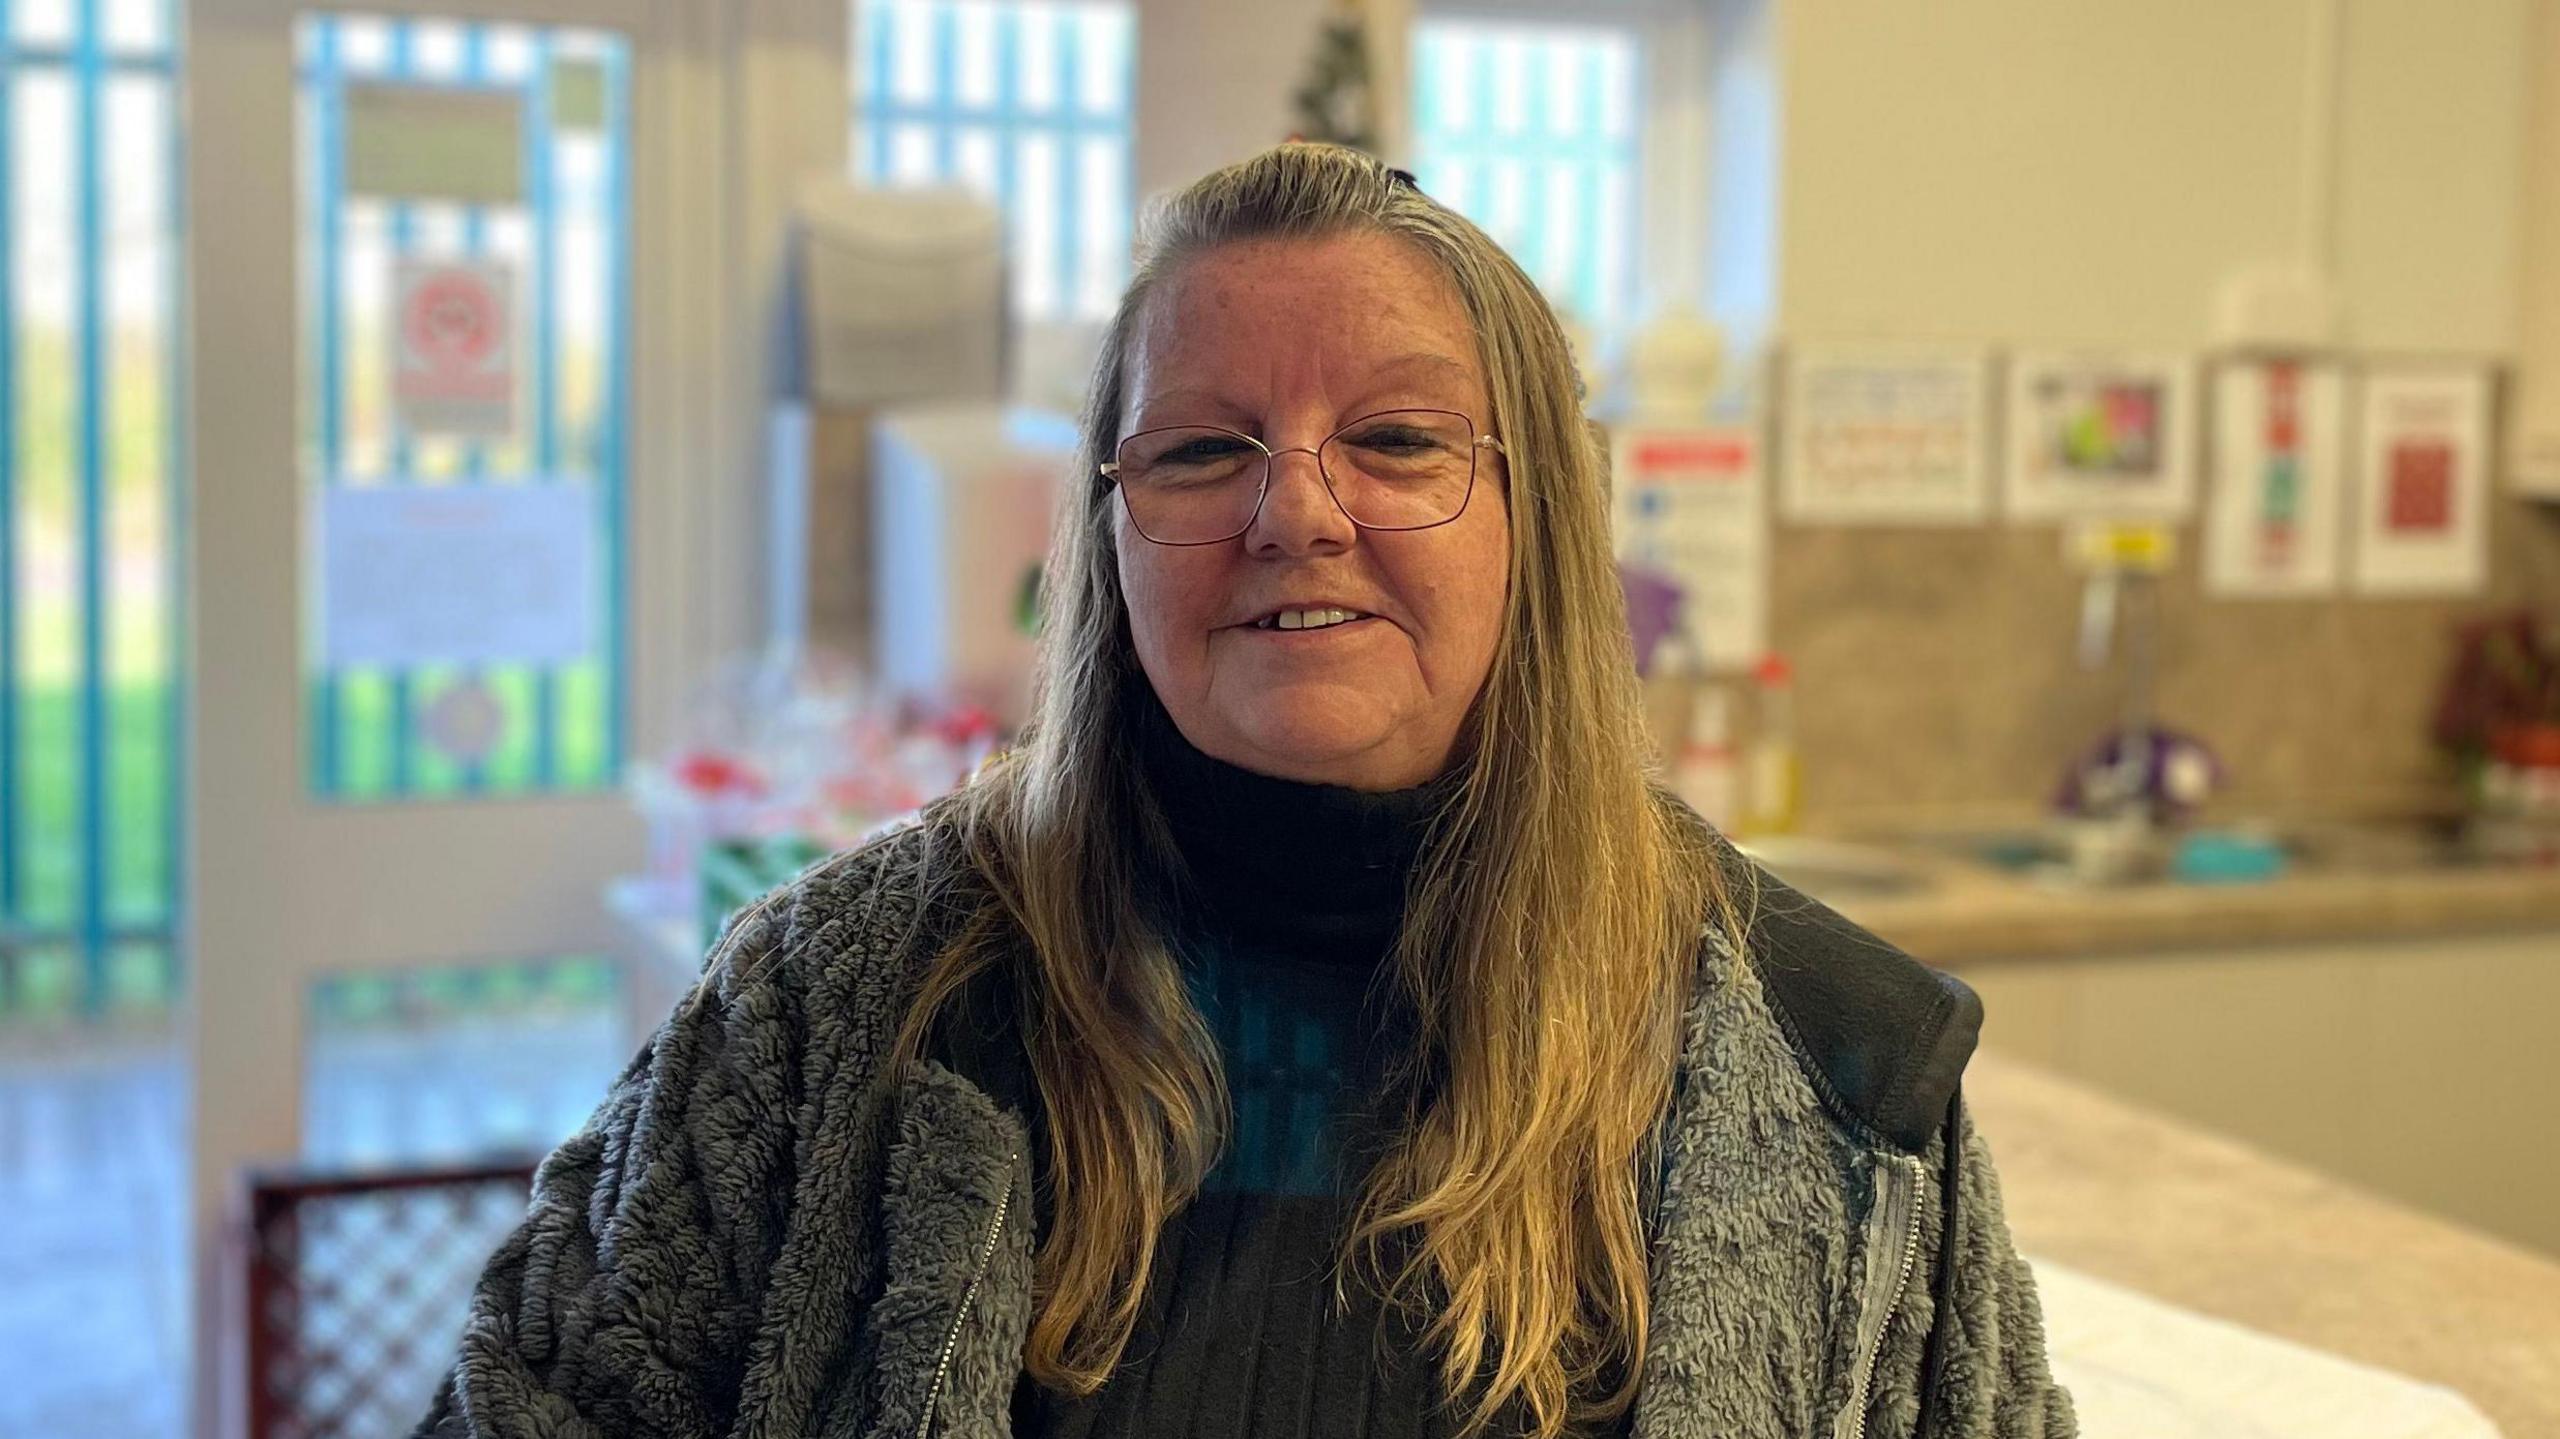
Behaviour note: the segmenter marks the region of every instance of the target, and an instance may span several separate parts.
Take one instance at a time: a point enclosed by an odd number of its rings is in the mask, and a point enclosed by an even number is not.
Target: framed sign
[[[2220,596],[2274,598],[2332,593],[2341,582],[2345,497],[2345,376],[2335,364],[2272,360],[2236,361],[2219,366],[2214,379],[2212,474],[2206,517],[2204,580],[2209,593]]]
[[[2016,519],[2184,519],[2195,506],[2193,367],[2185,356],[2027,352],[2013,358],[2009,383],[2007,513]]]
[[[1746,668],[1768,649],[1768,527],[1758,431],[1743,426],[1629,430],[1619,435],[1614,457],[1619,557],[1669,577],[1681,587],[1681,625],[1710,668]]]
[[[2370,368],[2361,378],[2356,443],[2356,516],[2353,560],[2355,588],[2372,594],[2460,594],[2484,588],[2488,574],[2487,475],[2491,383],[2484,369],[2444,366]]]
[[[1987,519],[1990,511],[1989,454],[1990,365],[1983,351],[1965,349],[1931,350],[1870,346],[1808,345],[1792,354],[1786,367],[1781,512],[1791,521],[1840,524],[1971,524]]]

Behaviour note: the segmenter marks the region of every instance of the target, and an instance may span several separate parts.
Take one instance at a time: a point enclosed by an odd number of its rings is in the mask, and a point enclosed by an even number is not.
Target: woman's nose
[[[1338,504],[1325,481],[1314,451],[1301,447],[1272,452],[1268,485],[1260,508],[1246,536],[1248,552],[1290,554],[1349,547],[1357,538],[1357,528]]]

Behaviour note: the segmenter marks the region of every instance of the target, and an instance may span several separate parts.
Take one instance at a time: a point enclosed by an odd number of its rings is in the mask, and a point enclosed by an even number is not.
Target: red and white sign
[[[2296,598],[2334,593],[2340,584],[2345,519],[2346,383],[2344,373],[2332,362],[2289,359],[2233,359],[2218,367],[2213,380],[2213,470],[2204,537],[2204,580],[2209,595],[2239,598]]]
[[[503,441],[514,432],[517,377],[515,358],[513,269],[504,262],[402,260],[394,267],[393,396],[394,423],[411,435]]]
[[[1712,669],[1749,667],[1767,650],[1768,518],[1760,444],[1754,427],[1626,430],[1617,437],[1614,464],[1618,556],[1675,580],[1683,590],[1681,625],[1688,645]]]
[[[2354,579],[2360,592],[2380,594],[2464,594],[2480,592],[2488,580],[2488,482],[2490,384],[2485,368],[2413,365],[2370,369],[2362,380]]]

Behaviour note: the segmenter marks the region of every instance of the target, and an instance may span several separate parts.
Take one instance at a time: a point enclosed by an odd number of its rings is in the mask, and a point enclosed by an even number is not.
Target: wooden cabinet
[[[2085,1081],[2149,1107],[2329,1171],[2386,1196],[2560,1255],[2560,1122],[2560,931],[2357,944],[2343,943],[1950,965],[1984,997],[1986,1046]]]

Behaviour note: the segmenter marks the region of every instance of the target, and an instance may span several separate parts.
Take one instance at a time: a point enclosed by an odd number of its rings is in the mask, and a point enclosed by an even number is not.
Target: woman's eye
[[[1387,427],[1361,433],[1352,439],[1352,443],[1362,448],[1391,453],[1416,453],[1439,447],[1440,442],[1437,437],[1425,432],[1403,427]]]
[[[1158,458],[1157,464],[1196,464],[1211,463],[1236,457],[1247,448],[1240,443],[1230,440],[1195,440],[1178,445]]]

